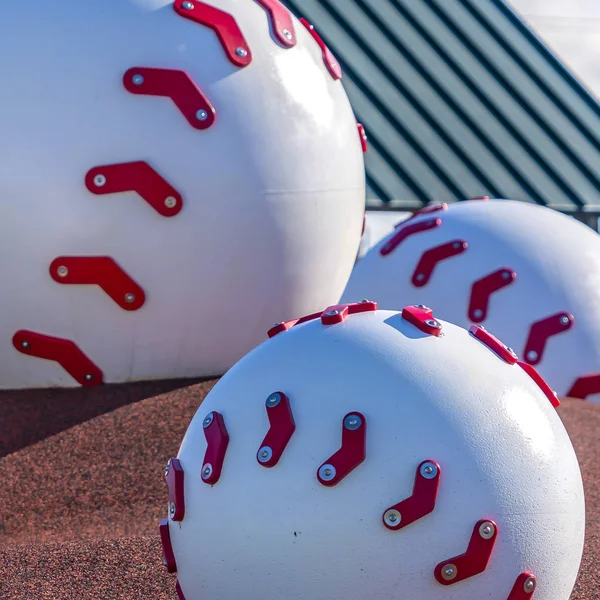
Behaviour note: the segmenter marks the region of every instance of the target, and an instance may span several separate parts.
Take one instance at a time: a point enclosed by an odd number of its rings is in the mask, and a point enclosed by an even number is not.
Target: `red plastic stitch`
[[[20,352],[26,355],[56,362],[80,384],[87,387],[99,385],[103,382],[103,373],[81,350],[74,342],[65,339],[53,337],[27,330],[19,330],[13,337],[13,345]]]
[[[169,515],[172,520],[178,522],[183,520],[185,513],[184,488],[184,472],[180,461],[176,458],[171,458],[168,463],[165,472],[165,479],[168,487]]]
[[[203,481],[209,485],[213,485],[217,483],[220,477],[225,456],[229,440],[229,435],[227,431],[223,417],[220,413],[213,411],[206,416],[203,422],[204,431],[207,442],[207,448],[204,457],[201,476]]]
[[[291,48],[297,43],[294,24],[290,12],[277,0],[255,0],[267,10],[272,25],[273,31],[279,42],[287,48]]]
[[[342,77],[342,73],[340,65],[317,32],[313,26],[305,19],[301,17],[300,21],[316,41],[321,49],[324,63],[334,80],[340,80]]]
[[[567,394],[568,397],[581,399],[585,399],[589,396],[595,394],[600,393],[600,373],[592,373],[578,378],[574,383]]]
[[[532,597],[536,589],[537,581],[535,576],[528,572],[524,572],[518,576],[510,594],[506,600],[526,600]]]
[[[394,226],[396,229],[408,222],[416,218],[425,214],[430,214],[438,212],[447,211],[448,207],[447,203],[439,203],[435,204],[430,204],[425,206],[414,213],[410,217],[399,222]]]
[[[142,67],[135,67],[128,70],[123,77],[124,86],[131,94],[169,97],[174,103],[193,128],[203,131],[213,125],[216,119],[216,113],[214,108],[206,97],[188,74],[180,70]]]
[[[330,306],[321,314],[321,321],[323,325],[334,325],[342,322],[350,315],[366,312],[372,312],[377,310],[377,303],[370,301],[364,301],[359,303],[345,304]]]
[[[472,285],[468,315],[469,319],[476,323],[484,321],[487,315],[491,295],[514,282],[517,273],[511,269],[504,267],[488,275],[477,281]]]
[[[93,168],[86,174],[85,181],[88,190],[97,195],[111,194],[121,192],[135,191],[152,207],[162,216],[171,217],[179,213],[183,205],[181,194],[163,178],[147,163],[143,161],[132,162],[99,166]]]
[[[550,387],[534,367],[527,363],[519,361],[517,364],[530,376],[550,401],[553,407],[558,408],[560,405],[560,401],[557,396],[557,395]]]
[[[412,276],[412,284],[417,287],[422,287],[428,283],[437,264],[441,261],[458,255],[464,252],[468,247],[468,243],[462,240],[454,240],[438,246],[426,251],[422,256]]]
[[[567,312],[559,312],[544,319],[536,322],[531,325],[524,352],[525,359],[530,365],[535,365],[541,362],[547,342],[550,337],[569,330],[573,326],[574,316]]]
[[[177,572],[177,566],[170,538],[169,523],[168,519],[164,519],[160,521],[159,530],[163,555],[163,563],[167,569],[168,573],[173,573]]]
[[[357,126],[361,142],[362,149],[363,153],[367,153],[368,151],[368,140],[365,129],[363,125],[357,122]]]
[[[402,317],[418,329],[424,333],[436,336],[440,336],[442,333],[442,324],[433,317],[433,311],[429,308],[423,305],[405,306],[402,311]]]
[[[55,259],[50,266],[50,275],[57,282],[63,284],[90,285],[97,285],[122,308],[129,311],[137,310],[142,307],[145,301],[145,294],[141,287],[110,257],[100,256],[90,257],[63,256]]]
[[[489,348],[506,362],[512,365],[518,361],[518,357],[515,352],[504,344],[497,338],[482,327],[477,325],[472,325],[468,331],[477,339]]]
[[[269,338],[271,338],[280,333],[288,330],[297,325],[313,320],[320,318],[323,313],[321,312],[310,314],[298,319],[296,319],[280,323],[268,330],[267,334]]]
[[[179,600],[186,600],[186,599],[180,584],[178,580],[176,582],[176,592]]]
[[[319,467],[317,474],[317,478],[322,485],[330,487],[336,485],[366,459],[366,421],[364,415],[358,412],[352,412],[345,415],[342,425],[342,443],[340,449]]]
[[[469,200],[474,201],[485,201],[489,200],[489,196],[475,196],[477,197],[473,197],[469,198]]]
[[[382,517],[384,525],[391,530],[399,530],[411,524],[429,514],[434,510],[437,497],[441,473],[440,465],[432,460],[425,460],[417,467],[412,496],[392,506],[385,511]]]
[[[386,256],[390,254],[405,240],[412,235],[433,229],[441,226],[442,222],[441,218],[432,218],[432,219],[411,223],[405,226],[403,225],[407,222],[402,222],[392,235],[381,248],[380,253],[381,256]]]
[[[448,586],[472,577],[484,571],[487,567],[494,547],[498,532],[497,526],[493,521],[484,519],[477,522],[473,530],[466,552],[461,555],[451,558],[440,563],[435,567],[434,576],[440,584]]]
[[[265,404],[270,425],[270,428],[262,442],[257,453],[257,460],[263,467],[274,467],[279,461],[295,430],[295,423],[289,399],[283,392],[275,392],[268,397]]]
[[[209,27],[215,31],[228,58],[233,64],[239,67],[244,67],[250,64],[252,60],[251,50],[242,33],[236,21],[232,15],[198,0],[175,0],[173,6],[177,14],[203,26]]]

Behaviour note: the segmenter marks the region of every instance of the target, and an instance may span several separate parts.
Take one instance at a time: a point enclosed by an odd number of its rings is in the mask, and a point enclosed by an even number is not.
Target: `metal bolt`
[[[94,183],[97,187],[101,187],[105,185],[107,180],[105,176],[101,174],[99,174],[94,177],[93,181]]]
[[[212,423],[214,419],[214,415],[211,411],[205,418],[203,422],[203,427],[205,428],[209,427]]]
[[[172,196],[168,196],[165,200],[164,203],[167,208],[173,208],[176,206],[177,202],[176,198]]]
[[[449,581],[453,580],[457,575],[457,567],[453,564],[447,564],[442,568],[441,575],[444,580]]]
[[[207,463],[203,468],[202,475],[202,479],[206,480],[207,479],[212,475],[213,469],[211,464]]]
[[[236,55],[240,56],[241,57],[246,57],[248,53],[247,50],[241,47],[237,47],[235,51]]]
[[[390,509],[384,513],[384,522],[388,525],[393,527],[398,525],[401,521],[401,516],[400,512],[394,509]]]
[[[524,583],[523,588],[526,593],[530,593],[534,591],[536,586],[536,578],[532,576],[528,578],[527,578]]]
[[[259,462],[264,463],[268,462],[272,457],[273,453],[271,448],[269,446],[265,446],[259,449],[258,458]]]
[[[417,304],[419,305],[415,305],[415,307],[421,309],[428,310],[430,309],[426,306],[422,304]]]
[[[208,112],[202,109],[200,110],[198,110],[196,114],[196,118],[201,121],[205,121],[208,117]]]
[[[321,466],[319,470],[319,477],[325,481],[330,481],[334,479],[336,475],[336,470],[334,466],[330,464],[326,464]]]
[[[26,341],[22,341],[24,342],[21,342],[21,347],[24,349],[28,349],[30,347],[30,343]]]
[[[560,320],[563,325],[568,325],[570,322],[570,318],[566,316],[562,316]]]
[[[420,281],[424,280],[425,276],[424,274],[420,273],[416,275],[416,279],[419,281]]]
[[[274,407],[278,405],[280,403],[281,399],[281,395],[278,393],[273,393],[267,398],[266,405],[268,407]]]
[[[454,244],[453,242],[453,248],[456,249],[460,248],[463,245],[459,242],[455,242]]]
[[[438,473],[438,469],[436,465],[430,462],[427,462],[422,465],[420,469],[420,473],[424,478],[428,479],[432,479],[436,477]]]
[[[490,539],[494,536],[495,532],[495,528],[493,524],[489,522],[483,522],[479,529],[480,536],[484,539]]]
[[[191,10],[194,8],[194,4],[191,2],[187,1],[182,3],[182,8],[187,10]]]
[[[86,381],[92,381],[94,378],[94,376],[90,374],[86,374],[84,377]]]
[[[477,319],[481,319],[483,316],[483,311],[480,309],[475,309],[473,313],[475,318]]]
[[[335,310],[328,311],[326,314],[326,316],[331,316],[329,317],[335,316],[340,314],[340,310],[334,309]]]
[[[289,30],[285,29],[284,28],[282,32],[284,36],[285,37],[289,40],[293,39],[292,38],[292,34]]]
[[[171,502],[169,506],[169,513],[172,518],[174,516],[176,511],[176,507],[174,502]]]
[[[502,274],[502,278],[506,280],[510,278],[511,278],[511,273],[508,271],[503,271]]]
[[[533,361],[537,360],[538,356],[538,353],[532,350],[527,353],[527,358],[529,361]]]
[[[359,428],[362,424],[362,420],[359,416],[355,414],[351,414],[346,417],[344,421],[344,426],[349,430],[355,430]]]
[[[441,328],[441,324],[436,320],[428,319],[429,320],[425,320],[425,324],[430,327],[437,329],[439,329]]]
[[[136,298],[134,294],[130,293],[127,293],[124,298],[126,303],[130,304],[134,302]]]
[[[57,268],[57,272],[58,276],[63,278],[67,276],[68,274],[68,270],[66,266],[60,266]]]
[[[144,77],[140,74],[135,74],[132,78],[132,83],[135,85],[141,85],[144,81]]]

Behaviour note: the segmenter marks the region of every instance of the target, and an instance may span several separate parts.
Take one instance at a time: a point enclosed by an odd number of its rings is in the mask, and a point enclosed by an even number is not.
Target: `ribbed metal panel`
[[[370,142],[366,165],[370,204],[387,203],[410,209],[423,203],[460,200],[473,196],[507,197],[544,204],[563,211],[600,211],[600,106],[501,0],[285,0],[291,11],[312,23],[342,65],[344,73],[343,82],[359,120],[364,125]]]

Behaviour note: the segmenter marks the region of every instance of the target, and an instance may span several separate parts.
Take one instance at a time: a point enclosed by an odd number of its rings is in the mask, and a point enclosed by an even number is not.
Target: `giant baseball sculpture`
[[[372,249],[357,263],[343,296],[344,303],[377,297],[381,309],[398,309],[409,301],[438,307],[438,316],[465,327],[475,323],[494,331],[526,361],[537,369],[559,395],[600,400],[600,235],[585,225],[554,210],[524,202],[480,199],[428,207],[415,217],[401,222],[395,230]]]
[[[219,375],[264,338],[264,332],[271,324],[339,300],[351,271],[360,240],[365,194],[362,128],[358,127],[344,90],[339,64],[312,27],[292,16],[277,0],[104,0],[100,3],[65,0],[30,4],[11,0],[3,6],[0,24],[0,73],[3,83],[0,104],[0,229],[2,248],[0,260],[0,388],[87,385],[143,379]]]
[[[236,364],[212,389],[192,421],[176,458],[170,459],[165,472],[169,493],[168,516],[159,524],[166,568],[177,575],[176,589],[181,600],[209,600],[243,598],[247,600],[483,600],[569,600],[582,555],[584,532],[584,500],[580,471],[570,440],[555,409],[558,400],[536,371],[485,329],[475,325],[469,331],[441,320],[426,306],[407,306],[400,312],[378,310],[372,301],[338,307],[272,328],[269,339]]]

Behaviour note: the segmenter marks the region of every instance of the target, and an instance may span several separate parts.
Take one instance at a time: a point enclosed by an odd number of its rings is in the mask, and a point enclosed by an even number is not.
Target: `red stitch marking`
[[[478,323],[484,321],[487,315],[491,295],[503,288],[513,283],[516,277],[516,272],[511,269],[504,267],[488,275],[477,281],[472,285],[468,316],[471,321]]]
[[[363,217],[363,221],[362,225],[361,236],[364,236],[364,234],[366,226],[366,212]]]
[[[380,253],[381,256],[385,256],[390,254],[405,240],[412,235],[440,227],[443,221],[439,218],[433,218],[427,220],[406,224],[406,221],[400,223],[393,234],[381,248]]]
[[[196,23],[210,28],[214,30],[229,60],[238,67],[244,67],[250,64],[252,60],[252,54],[250,48],[241,31],[236,21],[232,15],[198,0],[175,0],[173,7],[177,14]]]
[[[534,367],[526,363],[519,361],[517,364],[530,376],[546,396],[549,400],[554,408],[558,408],[560,406],[560,402],[557,396],[556,392],[554,392]]]
[[[216,119],[216,114],[215,110],[206,97],[188,74],[180,70],[143,67],[135,67],[128,70],[123,77],[124,86],[131,94],[166,97],[170,98],[185,117],[191,126],[203,131],[213,125]]]
[[[426,251],[422,256],[412,276],[412,282],[415,287],[424,287],[429,281],[437,264],[443,260],[456,256],[464,252],[468,247],[468,243],[462,240],[454,240],[438,246]]]
[[[402,221],[398,222],[394,227],[397,228],[410,221],[416,218],[425,214],[430,214],[438,212],[446,211],[448,208],[447,203],[439,203],[437,204],[431,204],[424,207],[417,211],[408,218]]]
[[[368,140],[365,129],[363,125],[357,122],[357,126],[361,142],[362,149],[363,153],[367,153],[368,151]]]
[[[385,526],[391,530],[399,530],[411,524],[429,514],[434,510],[437,497],[441,473],[440,465],[432,460],[425,460],[417,467],[412,496],[388,508],[383,514],[382,519]]]
[[[328,307],[321,315],[321,321],[323,325],[332,325],[340,323],[346,320],[349,315],[357,314],[365,312],[373,312],[377,310],[377,302],[365,301],[358,303],[336,305]]]
[[[257,460],[263,467],[274,467],[279,461],[285,449],[295,430],[295,423],[289,399],[283,392],[275,392],[268,397],[265,404],[270,425],[270,428],[262,442],[257,453]]]
[[[438,337],[442,332],[442,324],[433,317],[433,311],[429,308],[423,305],[405,306],[402,311],[402,317],[418,329],[424,333]]]
[[[514,351],[503,343],[497,338],[482,327],[477,325],[472,325],[469,330],[470,334],[472,335],[495,353],[506,362],[512,365],[518,361],[518,357]]]
[[[474,201],[485,201],[489,200],[489,196],[475,196],[477,197],[473,197],[469,198],[469,200]]]
[[[203,422],[204,431],[207,442],[207,447],[204,458],[201,477],[204,482],[210,485],[216,484],[220,477],[225,456],[229,440],[229,435],[227,431],[223,417],[220,413],[213,411],[206,416]]]
[[[165,479],[168,487],[169,515],[173,521],[182,521],[185,514],[184,487],[184,472],[180,461],[176,458],[171,458],[168,463],[165,470]]]
[[[532,597],[536,589],[537,581],[535,576],[528,572],[524,572],[517,577],[517,578],[511,592],[506,600],[526,600]]]
[[[532,324],[529,333],[524,352],[525,360],[530,364],[535,365],[541,362],[547,341],[550,337],[569,330],[573,326],[574,318],[570,313],[564,312],[559,312]]]
[[[163,563],[169,573],[173,573],[177,572],[177,568],[176,561],[171,543],[168,519],[163,519],[160,523],[159,528],[161,543],[163,554]]]
[[[181,194],[163,178],[147,163],[143,161],[132,162],[99,166],[93,168],[86,174],[85,183],[89,191],[97,195],[111,194],[121,192],[135,191],[152,207],[162,216],[171,217],[179,213],[183,205]]]
[[[314,27],[305,19],[301,17],[300,21],[313,37],[321,49],[324,63],[334,80],[340,80],[342,77],[342,73],[340,65],[317,32]]]
[[[435,567],[434,576],[440,584],[448,586],[472,577],[482,572],[487,568],[497,537],[497,526],[493,521],[484,519],[477,522],[473,530],[466,552],[461,555],[451,558],[440,563]]]
[[[288,48],[295,46],[297,41],[296,37],[294,24],[290,12],[277,0],[256,0],[261,6],[267,10],[273,31],[275,35],[282,45]]]
[[[593,373],[581,377],[576,380],[567,394],[566,396],[581,399],[585,399],[589,396],[600,392],[600,373]]]
[[[280,323],[268,330],[267,334],[269,338],[271,338],[280,333],[288,330],[297,325],[319,318],[322,314],[322,312],[318,312],[305,316],[301,318],[288,321]]]
[[[110,257],[87,257],[63,256],[55,259],[50,266],[50,275],[57,282],[63,284],[90,285],[99,285],[123,310],[134,311],[142,307],[145,301],[145,294],[141,287]]]
[[[186,600],[185,596],[180,585],[179,581],[177,579],[176,584],[176,591],[179,600]]]
[[[336,485],[366,459],[366,421],[364,415],[358,412],[352,412],[345,415],[342,424],[342,443],[340,449],[319,467],[317,474],[317,478],[322,485],[330,487]]]
[[[13,345],[20,352],[26,355],[56,362],[82,386],[95,386],[103,383],[103,373],[81,350],[74,342],[65,339],[53,337],[27,330],[19,330],[13,337]]]

